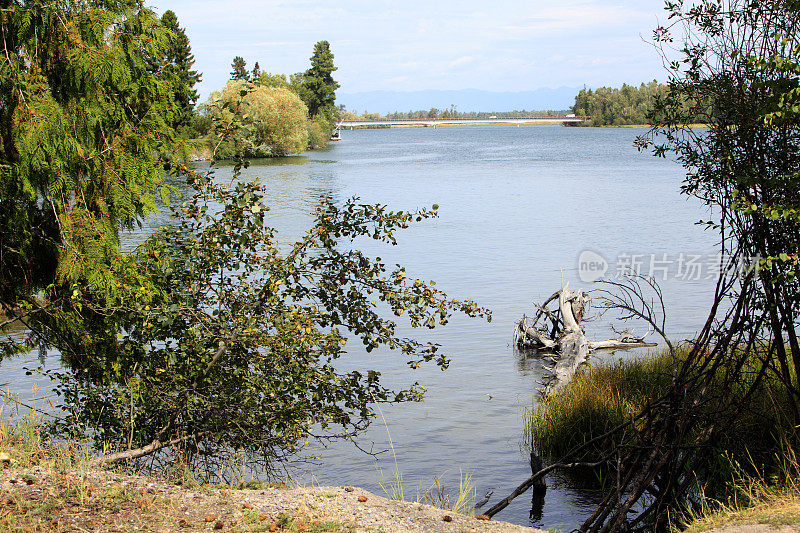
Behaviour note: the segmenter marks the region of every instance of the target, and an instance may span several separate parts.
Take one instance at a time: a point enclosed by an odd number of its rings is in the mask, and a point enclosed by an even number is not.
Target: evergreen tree
[[[0,309],[33,303],[30,295],[46,288],[49,301],[56,302],[78,284],[101,300],[112,300],[119,295],[119,280],[126,268],[118,252],[118,229],[132,226],[156,205],[152,193],[164,188],[162,155],[171,151],[174,133],[171,126],[180,112],[174,101],[170,74],[151,72],[152,58],[162,57],[169,36],[153,13],[136,3],[111,0],[101,4],[64,0],[47,3],[32,3],[20,1],[5,3],[0,23],[3,35],[0,56],[12,59],[0,62],[0,263]]]
[[[300,95],[304,100],[309,109],[309,114],[313,117],[322,112],[327,115],[334,110],[335,102],[335,91],[341,86],[332,78],[332,73],[337,69],[333,62],[334,56],[330,49],[329,41],[321,41],[315,44],[314,52],[311,58],[311,68],[305,72],[303,82],[303,90]]]
[[[256,82],[261,78],[262,72],[259,63],[256,61],[252,71],[251,78],[252,82]]]
[[[240,56],[236,56],[233,60],[231,65],[232,69],[231,74],[231,79],[238,80],[249,80],[249,74],[246,68],[246,61]]]
[[[164,59],[164,67],[166,71],[174,76],[173,97],[179,108],[178,114],[173,122],[173,128],[178,129],[189,124],[192,118],[194,110],[194,105],[199,96],[194,87],[201,79],[201,74],[191,69],[195,61],[185,30],[179,26],[176,14],[168,9],[161,17],[162,25],[173,33],[166,51]]]

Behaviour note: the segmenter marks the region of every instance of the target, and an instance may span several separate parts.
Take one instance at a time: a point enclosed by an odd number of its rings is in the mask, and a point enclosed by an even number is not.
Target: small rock
[[[213,527],[214,530],[219,530],[223,529],[224,525],[222,521],[217,520],[214,524]]]
[[[349,486],[347,486],[343,489],[347,492],[353,492],[354,490],[354,488]]]
[[[0,452],[0,462],[4,465],[9,464],[7,465],[11,465],[13,461],[12,460],[11,455],[5,452]]]
[[[485,514],[483,514],[476,516],[477,521],[478,520],[482,520],[486,521],[490,520],[490,518],[489,516]]]
[[[442,519],[445,522],[452,522],[453,519],[452,516],[448,515],[444,515]]]
[[[273,533],[276,531],[277,531],[278,526],[277,522],[274,522],[270,525],[269,530],[269,531]]]
[[[363,496],[359,496],[358,499],[359,502],[365,502],[367,501],[367,497],[362,495]]]
[[[244,509],[253,509],[253,505],[250,503],[247,502],[242,505],[243,510]]]
[[[215,521],[217,518],[218,517],[214,514],[208,514],[205,518],[205,522],[207,522],[207,523]]]

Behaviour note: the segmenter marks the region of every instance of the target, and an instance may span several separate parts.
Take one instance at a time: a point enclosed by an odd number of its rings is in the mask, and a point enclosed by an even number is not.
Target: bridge
[[[553,116],[551,117],[537,117],[503,118],[492,117],[486,118],[436,118],[402,119],[358,120],[343,120],[338,123],[340,128],[351,129],[358,127],[380,127],[403,126],[417,126],[434,127],[442,125],[474,125],[497,124],[514,124],[518,126],[522,124],[572,123],[582,123],[585,117],[567,116]]]

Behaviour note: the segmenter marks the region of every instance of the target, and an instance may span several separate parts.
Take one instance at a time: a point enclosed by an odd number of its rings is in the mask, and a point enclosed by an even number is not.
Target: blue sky
[[[664,78],[661,62],[654,49],[646,43],[658,21],[663,19],[663,0],[617,1],[593,0],[478,0],[408,0],[391,2],[352,0],[313,1],[309,0],[259,0],[219,1],[157,0],[149,4],[159,13],[172,8],[189,36],[196,59],[195,67],[205,75],[199,88],[203,99],[227,81],[232,57],[242,55],[250,68],[257,59],[264,70],[275,73],[290,73],[305,70],[315,42],[325,39],[331,43],[342,94],[376,90],[477,89],[496,91],[524,91],[543,87],[620,85]]]

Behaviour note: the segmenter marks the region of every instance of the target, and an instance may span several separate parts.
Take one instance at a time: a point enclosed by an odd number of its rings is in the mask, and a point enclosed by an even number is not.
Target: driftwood
[[[618,332],[618,338],[601,341],[588,341],[581,325],[587,314],[591,298],[586,292],[570,290],[567,283],[561,290],[555,293],[542,304],[537,306],[537,311],[532,319],[524,316],[516,326],[514,336],[515,345],[520,348],[533,348],[553,356],[550,360],[553,364],[545,378],[545,387],[541,392],[546,396],[559,391],[570,381],[579,367],[587,362],[592,352],[596,350],[614,350],[653,346],[658,344],[645,342],[645,338],[651,331],[642,336],[636,336],[628,331]],[[555,301],[558,306],[555,310],[547,307]]]
[[[544,359],[552,363],[542,394],[549,395],[562,389],[572,378],[579,367],[587,362],[592,352],[602,350],[610,351],[658,345],[644,340],[652,331],[660,334],[673,356],[675,351],[665,332],[666,313],[660,288],[652,278],[632,276],[621,282],[611,281],[600,282],[611,288],[593,291],[599,295],[597,307],[601,313],[615,310],[621,313],[620,320],[639,319],[650,325],[647,333],[641,336],[634,335],[629,330],[615,331],[617,338],[601,341],[587,341],[581,325],[587,315],[590,299],[589,295],[581,291],[572,292],[567,285],[536,307],[537,311],[533,319],[523,316],[515,329],[514,342],[517,347],[536,349],[544,353]],[[531,517],[540,516],[546,487],[544,477],[555,469],[594,468],[608,464],[618,449],[593,462],[574,461],[596,443],[603,441],[611,435],[624,430],[646,415],[645,411],[603,434],[595,437],[570,451],[557,462],[545,467],[535,452],[531,452],[531,476],[506,497],[485,512],[490,518],[507,507],[514,498],[533,488]],[[558,303],[557,309],[548,308],[554,302]],[[648,291],[656,297],[648,299]]]

